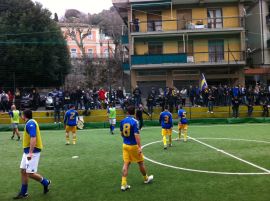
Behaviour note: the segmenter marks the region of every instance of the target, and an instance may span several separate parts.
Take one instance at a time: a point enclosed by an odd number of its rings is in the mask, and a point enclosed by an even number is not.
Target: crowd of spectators
[[[21,107],[23,97],[28,97],[31,103],[27,105],[35,110],[45,105],[47,109],[47,100],[46,98],[50,96],[52,100],[51,105],[52,109],[54,109],[55,119],[56,122],[60,122],[60,113],[67,110],[70,104],[75,104],[76,109],[84,110],[85,114],[86,115],[90,114],[90,110],[99,109],[106,109],[110,101],[124,110],[128,105],[133,104],[138,108],[146,104],[149,114],[153,114],[153,109],[158,106],[164,109],[165,105],[168,105],[171,112],[177,111],[179,106],[204,107],[208,107],[208,113],[214,113],[214,106],[231,106],[234,118],[239,116],[239,106],[243,105],[247,106],[248,115],[251,116],[253,111],[253,106],[257,105],[261,105],[263,109],[263,116],[268,116],[269,114],[270,86],[263,86],[258,83],[254,86],[245,87],[243,86],[235,86],[231,87],[226,85],[210,86],[202,90],[197,86],[182,87],[181,89],[165,87],[165,89],[161,88],[157,89],[153,87],[151,89],[148,93],[147,97],[142,97],[142,90],[137,85],[131,94],[125,92],[122,88],[107,90],[104,88],[83,89],[79,87],[69,90],[62,90],[58,88],[55,89],[43,98],[34,88],[30,90],[22,90],[16,89],[15,94],[11,91],[0,90],[0,109],[5,112],[8,111],[13,103],[19,108]]]

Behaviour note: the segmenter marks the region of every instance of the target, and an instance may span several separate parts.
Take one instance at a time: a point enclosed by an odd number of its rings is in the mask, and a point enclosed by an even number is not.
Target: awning
[[[171,4],[171,0],[167,0],[165,1],[155,1],[139,3],[134,3],[130,4],[132,5],[132,8],[142,8],[140,9],[147,8],[151,8],[160,6],[164,6],[165,5],[170,6]]]
[[[249,68],[251,69],[246,69],[245,71],[245,75],[257,75],[270,74],[270,68]]]

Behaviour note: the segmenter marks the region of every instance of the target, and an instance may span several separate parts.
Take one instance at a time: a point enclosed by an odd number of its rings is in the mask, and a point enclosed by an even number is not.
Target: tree
[[[42,8],[42,5],[38,3],[34,3],[30,0],[0,0],[0,4],[5,5],[7,9],[0,11],[0,31],[0,86],[11,87],[15,76],[16,80],[16,85],[21,87],[32,86],[58,86],[62,84],[65,77],[71,67],[69,54],[65,40],[57,23],[51,19],[51,13],[47,10]]]

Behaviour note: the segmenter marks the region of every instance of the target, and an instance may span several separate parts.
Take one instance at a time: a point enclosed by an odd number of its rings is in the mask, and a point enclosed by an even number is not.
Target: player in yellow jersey
[[[13,133],[11,137],[12,141],[14,138],[16,133],[17,137],[17,141],[21,140],[20,139],[20,134],[18,128],[20,117],[20,111],[17,110],[15,105],[12,105],[11,107],[11,111],[8,112],[8,114],[10,117],[11,122],[11,126]],[[2,115],[4,114],[6,113],[2,113]]]
[[[138,163],[140,171],[142,174],[144,179],[144,183],[146,184],[150,183],[153,179],[153,175],[148,176],[146,172],[145,166],[144,163],[144,158],[142,152],[140,138],[140,133],[138,127],[138,123],[136,119],[135,120],[133,116],[135,113],[135,107],[130,105],[127,109],[128,113],[128,116],[124,119],[122,120],[120,124],[120,128],[121,134],[123,138],[123,159],[124,163],[122,171],[122,176],[121,191],[125,191],[131,188],[127,183],[127,179],[128,171],[129,167],[132,162]]]
[[[187,135],[188,125],[188,121],[186,112],[181,105],[180,108],[178,112],[179,123],[178,126],[179,132],[178,139],[179,141],[181,139],[181,135],[184,135],[184,141],[186,142],[188,137]]]
[[[41,183],[43,186],[43,193],[46,194],[49,192],[49,187],[51,183],[51,181],[43,177],[39,174],[37,172],[40,155],[40,153],[43,148],[41,136],[39,126],[37,122],[33,119],[32,118],[32,111],[30,110],[25,110],[23,113],[23,117],[22,117],[26,123],[24,131],[23,140],[23,146],[24,152],[22,158],[20,167],[21,171],[21,175],[22,183],[21,189],[18,195],[12,199],[23,199],[28,197],[28,182],[29,178]]]

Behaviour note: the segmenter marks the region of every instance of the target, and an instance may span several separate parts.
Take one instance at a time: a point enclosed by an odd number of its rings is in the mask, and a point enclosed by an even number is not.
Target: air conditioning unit
[[[187,63],[194,63],[194,56],[187,56]]]

